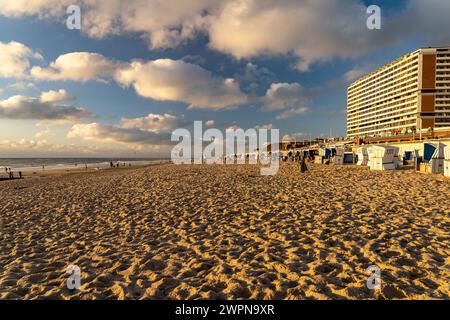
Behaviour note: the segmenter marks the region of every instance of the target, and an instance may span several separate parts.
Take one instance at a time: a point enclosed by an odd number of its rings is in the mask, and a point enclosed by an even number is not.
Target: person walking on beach
[[[300,163],[300,172],[302,173],[306,173],[304,172],[308,171],[308,168],[305,161],[305,157],[302,157]]]

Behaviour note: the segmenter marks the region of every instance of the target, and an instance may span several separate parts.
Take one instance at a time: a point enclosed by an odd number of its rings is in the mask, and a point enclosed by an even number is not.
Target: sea
[[[115,165],[119,164],[121,166],[139,166],[164,163],[169,163],[171,159],[157,158],[82,158],[0,158],[0,174],[7,168],[11,168],[11,171],[23,171],[23,172],[47,169],[47,170],[62,169],[87,168],[109,168],[111,162]]]

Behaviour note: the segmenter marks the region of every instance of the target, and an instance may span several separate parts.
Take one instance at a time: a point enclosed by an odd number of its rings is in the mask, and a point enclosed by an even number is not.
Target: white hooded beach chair
[[[435,152],[433,154],[430,162],[432,167],[432,173],[444,173],[444,167],[445,153],[444,155],[445,145],[439,142],[437,143],[433,143],[433,144],[436,148]]]
[[[333,164],[339,165],[343,165],[344,163],[344,157],[345,149],[342,147],[336,147],[334,152],[333,161],[332,159]]]
[[[444,150],[444,158],[445,156],[444,163],[444,174],[446,177],[450,177],[450,146],[446,146]]]
[[[419,170],[424,173],[431,173],[435,174],[440,173],[444,173],[444,161],[445,157],[444,152],[445,145],[439,142],[428,142],[423,144],[423,156],[421,157],[421,161],[419,165]]]
[[[396,159],[398,159],[399,148],[392,146],[375,146],[368,148],[368,152],[370,160],[370,170],[395,170],[397,167]]]
[[[365,147],[362,147],[357,149],[357,154],[358,160],[357,165],[362,166],[368,165],[369,161],[369,155],[367,149],[369,148]]]

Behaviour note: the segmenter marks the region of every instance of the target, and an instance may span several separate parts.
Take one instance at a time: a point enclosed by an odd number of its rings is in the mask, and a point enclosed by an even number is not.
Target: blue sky
[[[357,77],[403,54],[424,46],[450,44],[447,18],[432,14],[450,9],[448,1],[430,0],[430,14],[425,14],[419,0],[385,1],[341,1],[339,5],[336,0],[302,1],[262,1],[256,5],[250,0],[234,0],[238,9],[246,2],[245,20],[236,29],[234,11],[222,4],[202,0],[188,13],[177,0],[170,0],[171,11],[155,12],[155,7],[139,8],[136,1],[127,1],[134,21],[119,8],[108,10],[104,21],[99,20],[106,6],[94,6],[90,0],[81,1],[83,24],[82,30],[68,30],[65,26],[64,1],[42,1],[43,5],[25,9],[27,4],[12,6],[0,0],[0,41],[10,56],[18,53],[12,49],[11,43],[19,43],[29,50],[19,62],[26,60],[29,65],[21,70],[23,74],[0,74],[0,99],[6,107],[9,98],[19,96],[20,115],[0,109],[0,156],[93,156],[126,155],[133,151],[143,156],[165,156],[170,148],[161,142],[177,126],[189,127],[193,120],[214,121],[214,126],[222,129],[235,125],[245,129],[265,125],[280,129],[282,136],[299,139],[328,135],[331,128],[334,135],[345,136],[346,87]],[[59,56],[76,53],[99,54],[114,71],[126,69],[129,80],[117,80],[116,73],[101,74],[105,81],[98,81],[95,74],[87,80],[69,70],[65,74],[51,65]],[[77,110],[71,119],[52,114],[50,119],[37,115],[34,109],[54,107],[82,108],[90,115],[83,118]],[[382,8],[382,30],[370,30],[365,27],[366,14],[361,10],[373,3]],[[61,91],[71,99],[44,102],[39,99],[43,92]],[[155,80],[160,66],[151,62],[168,59],[170,66]],[[166,125],[153,127],[141,118],[148,117]],[[30,70],[36,66],[52,72],[52,77],[43,72],[34,73]],[[136,120],[129,127],[123,127],[123,118]],[[94,68],[99,59],[89,60],[86,68]],[[148,17],[135,17],[136,11],[149,12]],[[439,28],[448,28],[443,34],[436,35],[433,31]],[[417,31],[407,24],[423,26],[424,31]],[[137,68],[129,67],[135,59],[142,63]],[[424,13],[423,21],[417,21],[418,12]],[[102,140],[99,132],[112,135]],[[290,12],[298,10],[298,21]],[[273,28],[264,24],[265,19],[272,22]],[[114,21],[121,21],[119,26],[109,24]],[[146,71],[137,75],[141,67]],[[142,138],[149,131],[151,136]],[[42,56],[37,60],[33,54]]]

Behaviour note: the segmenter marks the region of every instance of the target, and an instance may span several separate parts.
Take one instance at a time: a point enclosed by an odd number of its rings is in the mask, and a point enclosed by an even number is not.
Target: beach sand
[[[413,171],[371,172],[367,167],[311,165],[308,173],[300,174],[296,164],[284,164],[276,176],[261,176],[258,167],[249,165],[231,166],[161,165],[143,168],[104,170],[97,172],[61,174],[15,181],[0,182],[0,298],[5,299],[365,299],[403,299],[450,299],[450,180],[441,175],[424,175]],[[66,288],[66,269],[71,264],[81,268],[81,289],[72,291]],[[366,270],[371,264],[381,268],[381,289],[369,290],[366,285],[369,274]]]

